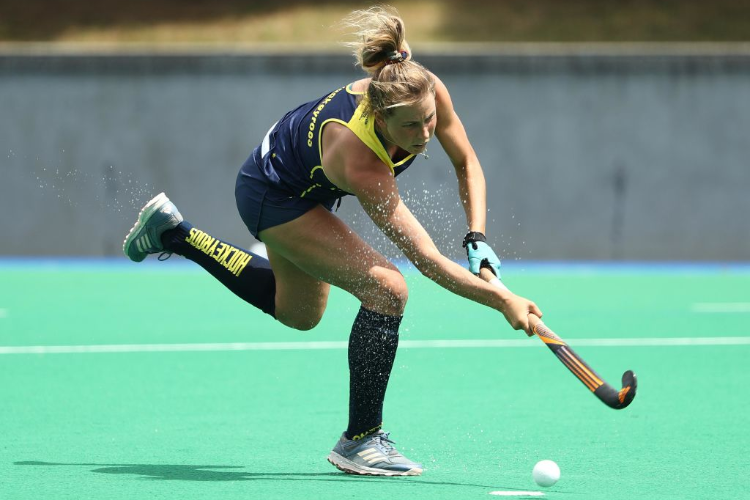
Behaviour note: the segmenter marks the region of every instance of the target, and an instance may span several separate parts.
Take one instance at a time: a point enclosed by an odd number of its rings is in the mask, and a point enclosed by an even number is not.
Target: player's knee
[[[321,300],[320,304],[301,306],[298,304],[294,304],[289,307],[285,307],[277,308],[276,313],[276,319],[287,327],[302,331],[310,330],[317,326],[320,322],[326,307],[326,300]]]
[[[385,314],[402,314],[408,300],[408,288],[406,282],[400,272],[393,272],[377,280],[378,286],[374,293],[375,295],[376,310]]]
[[[295,318],[285,323],[289,327],[299,331],[307,331],[312,329],[318,325],[320,321],[320,318]]]
[[[301,331],[307,331],[312,329],[318,325],[322,317],[322,311],[320,314],[308,315],[290,314],[292,315],[277,314],[277,320],[286,326],[293,329]]]
[[[389,295],[393,304],[400,308],[402,312],[408,300],[408,288],[405,280],[399,272],[397,279],[394,279],[389,285]]]

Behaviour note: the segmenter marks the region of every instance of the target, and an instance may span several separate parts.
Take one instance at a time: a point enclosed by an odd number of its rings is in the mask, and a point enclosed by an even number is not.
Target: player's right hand
[[[533,336],[533,332],[529,320],[529,314],[533,314],[541,319],[543,313],[534,302],[517,295],[513,294],[506,299],[501,311],[508,322],[515,330],[524,330],[528,336]]]

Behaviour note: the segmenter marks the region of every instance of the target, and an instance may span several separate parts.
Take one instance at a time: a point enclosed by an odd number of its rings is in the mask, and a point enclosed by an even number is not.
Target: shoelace
[[[171,256],[173,252],[165,251],[161,253],[160,253],[157,259],[159,260],[157,261],[163,261],[168,260]]]
[[[397,443],[389,439],[389,433],[380,433],[382,434],[377,434],[373,436],[373,440],[377,440],[377,444],[382,447],[386,455],[390,454],[391,451],[395,449],[392,445]]]

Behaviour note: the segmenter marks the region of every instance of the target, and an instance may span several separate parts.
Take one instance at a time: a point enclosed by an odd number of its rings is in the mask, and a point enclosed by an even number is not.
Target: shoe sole
[[[331,452],[326,460],[330,463],[343,472],[349,474],[356,475],[379,476],[420,476],[424,470],[420,468],[413,468],[407,471],[391,471],[360,466],[354,463],[335,452]]]
[[[137,234],[150,217],[161,208],[164,204],[169,202],[168,197],[162,192],[147,203],[140,212],[137,221],[126,237],[123,244],[123,253],[136,262],[139,262],[145,259],[146,255],[145,253],[143,259],[137,260],[132,259],[128,252]]]

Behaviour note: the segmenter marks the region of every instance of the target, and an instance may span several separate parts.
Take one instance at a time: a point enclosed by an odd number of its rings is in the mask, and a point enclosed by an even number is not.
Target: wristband
[[[481,242],[486,242],[486,238],[484,234],[480,232],[471,231],[466,234],[461,247],[466,248],[470,243]],[[473,245],[474,249],[476,249],[476,245]]]

